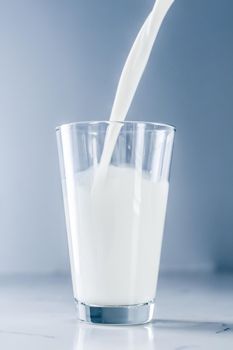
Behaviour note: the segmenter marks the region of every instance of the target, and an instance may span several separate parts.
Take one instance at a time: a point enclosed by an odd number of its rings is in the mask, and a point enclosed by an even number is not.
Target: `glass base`
[[[151,302],[140,304],[125,306],[104,306],[88,305],[76,300],[75,299],[77,307],[80,320],[86,322],[94,324],[124,325],[133,325],[142,324],[150,322],[153,318],[155,302]]]

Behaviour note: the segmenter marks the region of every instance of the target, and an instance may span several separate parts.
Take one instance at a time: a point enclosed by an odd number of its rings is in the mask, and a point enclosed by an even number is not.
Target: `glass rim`
[[[62,128],[68,128],[76,126],[85,126],[103,124],[112,125],[116,124],[117,125],[136,124],[144,126],[153,126],[154,128],[155,129],[151,131],[171,131],[176,132],[176,127],[170,124],[157,122],[145,121],[111,121],[105,120],[99,121],[96,120],[92,121],[80,121],[76,122],[66,123],[59,125],[55,128],[56,132],[60,132]]]

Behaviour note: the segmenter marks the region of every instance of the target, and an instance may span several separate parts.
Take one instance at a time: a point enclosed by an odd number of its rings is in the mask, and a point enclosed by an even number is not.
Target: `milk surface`
[[[168,182],[152,182],[141,173],[132,168],[109,166],[108,173],[103,186],[93,194],[91,189],[94,176],[93,168],[79,173],[76,178],[66,179],[65,186],[66,190],[65,197],[68,228],[68,234],[74,294],[77,300],[88,304],[101,305],[130,305],[148,302],[154,300],[157,281],[168,191]]]

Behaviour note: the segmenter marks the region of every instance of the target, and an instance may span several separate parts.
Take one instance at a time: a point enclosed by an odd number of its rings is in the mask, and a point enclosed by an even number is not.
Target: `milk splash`
[[[123,69],[118,85],[110,117],[110,122],[120,122],[118,123],[109,124],[107,131],[103,150],[100,163],[97,170],[95,177],[94,185],[103,181],[105,177],[120,130],[122,126],[121,122],[125,120],[127,114],[134,96],[139,83],[148,61],[156,38],[163,20],[174,1],[175,0],[157,0],[152,10],[140,30],[131,49]]]

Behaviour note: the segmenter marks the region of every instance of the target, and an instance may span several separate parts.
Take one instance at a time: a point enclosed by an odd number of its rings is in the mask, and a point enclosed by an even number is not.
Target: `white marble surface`
[[[150,325],[128,327],[92,326],[78,322],[69,280],[65,278],[43,277],[24,278],[16,277],[0,277],[0,349],[35,350],[103,350],[107,349],[134,350],[140,349],[147,350],[190,350],[195,349],[210,350],[233,350],[233,276],[229,275],[218,276],[209,274],[189,275],[170,275],[160,277],[158,295],[158,305],[155,321]]]

